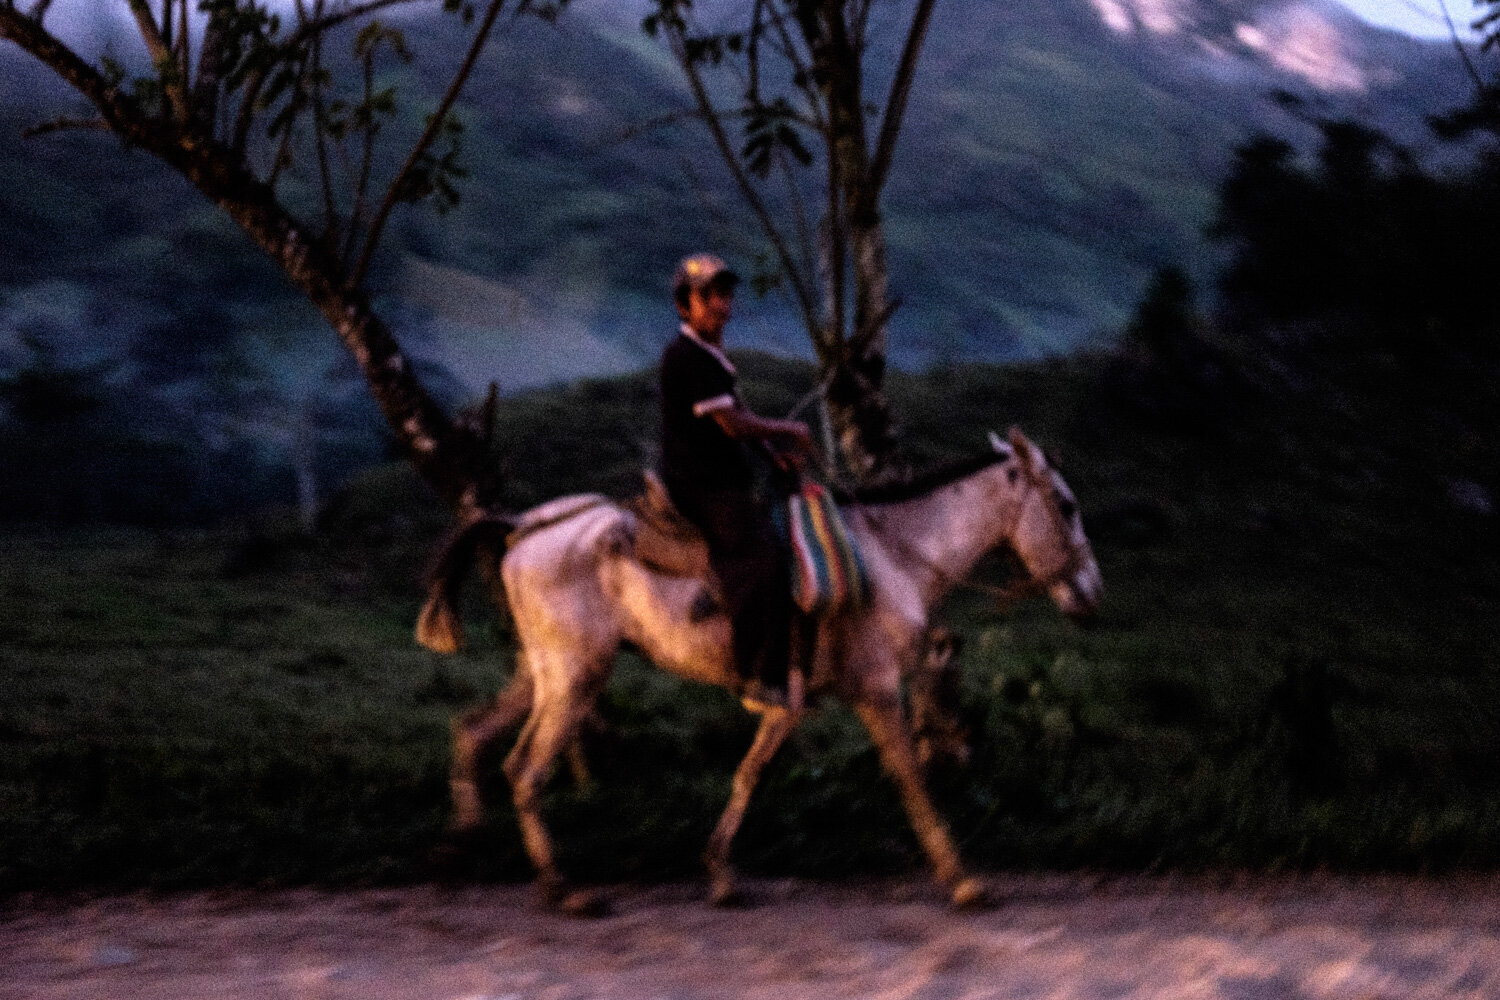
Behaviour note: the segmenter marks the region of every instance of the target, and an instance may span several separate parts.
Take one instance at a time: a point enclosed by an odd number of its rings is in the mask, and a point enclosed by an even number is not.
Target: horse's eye
[[[1077,509],[1075,503],[1065,497],[1059,497],[1058,502],[1060,513],[1065,521],[1071,521],[1076,513]]]

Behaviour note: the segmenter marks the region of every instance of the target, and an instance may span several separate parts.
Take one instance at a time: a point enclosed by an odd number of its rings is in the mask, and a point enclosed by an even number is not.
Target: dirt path
[[[0,909],[0,997],[4,1000],[185,1000],[195,998],[330,1000],[509,1000],[753,998],[1028,998],[1192,998],[1196,1000],[1342,1000],[1500,997],[1500,876],[1436,879],[1248,876],[1235,878],[1024,876],[991,879],[1008,901],[991,912],[951,914],[925,886],[906,882],[831,885],[785,881],[751,883],[759,902],[745,910],[719,911],[702,904],[697,886],[620,887],[613,916],[587,922],[548,913],[523,886],[352,891],[237,892],[107,898],[80,904],[21,898]]]

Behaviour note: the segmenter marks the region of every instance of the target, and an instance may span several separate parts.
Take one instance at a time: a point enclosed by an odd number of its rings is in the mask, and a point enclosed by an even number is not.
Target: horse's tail
[[[463,628],[458,610],[458,599],[463,582],[480,546],[491,545],[503,553],[509,536],[516,526],[514,518],[496,513],[487,513],[458,526],[441,543],[425,576],[426,600],[417,620],[416,639],[423,647],[438,653],[453,653],[462,648],[464,641]]]

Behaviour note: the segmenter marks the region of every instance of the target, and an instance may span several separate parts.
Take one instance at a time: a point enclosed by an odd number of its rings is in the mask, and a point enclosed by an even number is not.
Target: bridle
[[[1010,605],[1031,597],[1046,594],[1057,584],[1075,575],[1085,562],[1081,547],[1070,543],[1066,545],[1067,555],[1054,567],[1041,574],[1032,574],[1028,567],[1025,578],[1006,586],[981,583],[948,573],[909,542],[901,538],[882,538],[883,542],[932,575],[944,591],[962,588],[991,596],[1003,610]],[[1042,482],[1029,463],[1012,454],[1010,459],[1017,462],[1025,485],[1016,503],[1015,519],[1002,533],[1002,537],[1013,538],[1029,502],[1039,501],[1059,538],[1071,540],[1071,526],[1063,517],[1051,495],[1054,490]],[[854,503],[854,507],[863,510],[863,504]]]
[[[1063,515],[1055,499],[1056,487],[1050,480],[1055,473],[1048,467],[1048,484],[1043,485],[1029,463],[1022,463],[1030,493],[1037,495],[1057,537],[1065,540],[1066,555],[1056,567],[1042,574],[1030,577],[1031,593],[1046,593],[1054,586],[1072,577],[1082,568],[1084,563],[1083,547],[1072,544],[1072,525]],[[1028,497],[1024,494],[1017,506],[1016,525],[1012,525],[1012,537],[1024,511]]]

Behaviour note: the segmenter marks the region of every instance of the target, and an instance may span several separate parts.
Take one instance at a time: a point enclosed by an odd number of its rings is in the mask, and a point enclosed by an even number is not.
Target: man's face
[[[682,317],[700,337],[711,343],[721,343],[724,328],[732,314],[733,298],[733,289],[717,282],[689,292],[687,307],[678,307]]]

